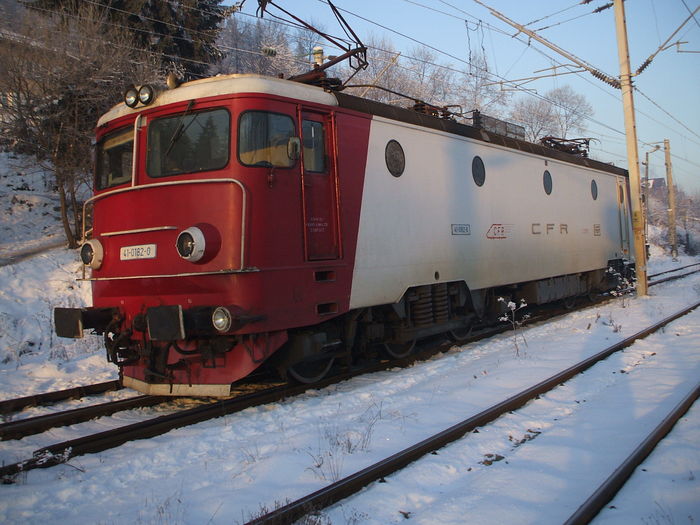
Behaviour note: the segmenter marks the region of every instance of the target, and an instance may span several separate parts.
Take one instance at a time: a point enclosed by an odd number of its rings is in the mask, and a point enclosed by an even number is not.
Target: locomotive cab
[[[98,122],[94,196],[86,202],[86,214],[92,214],[92,229],[85,231],[81,255],[93,293],[93,308],[57,308],[54,317],[58,336],[79,338],[87,328],[104,337],[108,359],[121,367],[124,384],[148,393],[171,394],[227,395],[232,382],[251,373],[288,339],[286,329],[320,323],[347,309],[350,271],[343,259],[335,132],[334,97],[317,88],[249,74],[191,82],[159,94],[149,105],[117,105]],[[303,100],[289,100],[296,92]]]

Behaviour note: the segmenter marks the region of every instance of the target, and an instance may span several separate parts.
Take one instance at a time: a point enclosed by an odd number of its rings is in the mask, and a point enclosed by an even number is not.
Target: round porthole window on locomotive
[[[388,170],[395,177],[399,177],[403,174],[405,167],[405,155],[402,147],[397,141],[392,139],[387,144],[385,150],[385,159]]]
[[[474,181],[477,186],[483,186],[486,177],[485,168],[484,164],[482,160],[479,156],[474,156],[472,163],[472,173]]]
[[[596,181],[593,179],[591,182],[591,193],[593,200],[597,200],[598,194],[598,190]]]
[[[547,170],[545,170],[543,176],[543,184],[544,190],[547,195],[550,195],[552,192],[552,178],[551,173]]]

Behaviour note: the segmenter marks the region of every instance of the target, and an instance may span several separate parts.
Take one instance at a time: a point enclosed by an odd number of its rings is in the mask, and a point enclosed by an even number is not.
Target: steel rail
[[[70,388],[58,391],[35,394],[19,398],[0,401],[0,414],[4,415],[19,411],[28,407],[49,405],[61,401],[68,399],[79,398],[91,395],[101,394],[110,391],[114,391],[123,388],[118,380],[114,380],[101,383]]]
[[[453,345],[432,347],[403,358],[384,361],[333,376],[311,385],[277,386],[258,392],[242,395],[237,397],[155,418],[95,434],[67,441],[42,448],[33,452],[33,457],[17,463],[0,466],[0,483],[13,483],[16,474],[37,468],[44,468],[63,463],[75,456],[99,452],[118,446],[128,441],[148,438],[163,434],[174,429],[241,411],[247,408],[274,402],[301,394],[310,389],[319,389],[361,375],[390,369],[398,366],[405,367],[417,361],[426,359]],[[489,327],[475,334],[462,344],[507,331],[509,327],[504,325],[497,327]]]
[[[654,274],[648,275],[649,278],[653,277],[657,277],[657,276],[675,272],[688,268],[696,266],[700,266],[700,263],[692,263],[694,264],[685,265],[677,268],[664,271]],[[693,273],[695,272],[690,272]],[[691,273],[687,274],[688,275]]]
[[[695,271],[688,272],[683,274],[671,276],[660,279],[658,279],[649,283],[649,287],[650,286],[658,284],[683,278],[696,273],[700,271],[700,270],[693,270]]]
[[[117,412],[156,405],[174,399],[168,396],[147,396],[146,395],[94,405],[74,409],[0,424],[0,441],[18,439],[43,432],[49,429],[84,422],[99,417],[111,415]]]
[[[251,521],[246,525],[263,524],[292,523],[310,512],[325,508],[356,493],[369,484],[379,480],[401,469],[428,454],[443,447],[479,427],[489,423],[509,412],[520,408],[529,401],[547,392],[589,368],[598,362],[631,345],[639,339],[649,335],[700,306],[698,302],[613,345],[569,368],[539,383],[492,407],[416,444],[347,477]]]
[[[310,389],[319,389],[359,375],[385,370],[399,366],[407,366],[418,360],[427,358],[444,348],[440,347],[422,351],[404,358],[376,363],[372,365],[333,376],[311,385],[285,385],[272,387],[259,392],[252,393],[185,410],[95,434],[59,443],[34,451],[32,458],[17,463],[0,466],[0,483],[13,483],[13,478],[16,474],[37,468],[44,468],[63,463],[72,457],[99,452],[118,446],[128,441],[149,438],[166,433],[171,430],[241,411],[247,408],[274,402],[301,394]],[[506,331],[506,326],[484,330],[483,336],[489,336]]]
[[[120,445],[131,440],[150,438],[180,427],[189,425],[242,410],[246,408],[277,401],[300,394],[311,388],[318,389],[360,375],[384,370],[398,366],[407,366],[419,360],[428,358],[445,349],[446,345],[441,345],[436,348],[425,350],[401,359],[382,362],[368,367],[340,374],[311,385],[302,385],[294,387],[284,386],[272,388],[259,393],[248,394],[232,399],[224,400],[205,407],[198,407],[85,437],[56,444],[34,451],[33,458],[20,462],[0,467],[0,478],[3,483],[13,483],[13,476],[21,472],[37,468],[48,467],[62,463],[75,456],[103,451]],[[510,326],[505,325],[498,327],[486,327],[460,343],[461,345],[508,331]],[[554,317],[565,312],[557,311],[552,315],[548,315],[544,318],[531,318],[529,324]],[[14,403],[21,400],[9,400]]]
[[[607,503],[612,500],[632,474],[635,469],[644,461],[657,445],[671,430],[676,423],[690,408],[700,395],[700,383],[698,383],[692,391],[686,395],[664,419],[598,488],[571,516],[564,525],[585,525],[600,512]]]
[[[0,478],[5,484],[14,482],[13,478],[16,474],[36,468],[44,468],[63,463],[75,456],[99,452],[118,446],[128,441],[153,437],[184,426],[190,425],[267,403],[275,402],[290,396],[297,395],[311,388],[319,388],[336,381],[337,379],[327,380],[315,386],[303,385],[290,388],[286,386],[270,388],[260,393],[247,394],[243,396],[185,410],[83,437],[48,446],[35,451],[32,458],[18,463],[0,466]]]

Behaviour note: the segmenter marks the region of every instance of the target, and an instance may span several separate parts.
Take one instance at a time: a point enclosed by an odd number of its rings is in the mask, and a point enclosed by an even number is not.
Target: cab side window
[[[288,152],[289,139],[295,136],[295,127],[292,118],[287,115],[262,111],[247,111],[242,114],[239,121],[238,134],[238,154],[241,164],[248,166],[279,167],[284,168],[292,167],[295,163],[295,159],[291,158]]]
[[[326,172],[325,139],[324,134],[323,123],[309,120],[302,120],[302,127],[303,149],[303,158],[304,170],[308,172],[316,172],[321,173]]]

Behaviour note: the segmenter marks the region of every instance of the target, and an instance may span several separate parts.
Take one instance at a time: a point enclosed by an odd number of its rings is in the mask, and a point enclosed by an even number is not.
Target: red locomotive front
[[[92,229],[86,232],[81,252],[93,290],[93,308],[55,310],[56,332],[63,337],[81,337],[85,328],[103,334],[109,360],[120,365],[124,385],[151,394],[227,395],[231,383],[249,374],[287,341],[289,328],[319,324],[348,310],[352,254],[346,254],[343,236],[356,237],[357,213],[341,217],[338,150],[345,147],[351,172],[361,179],[369,125],[353,125],[351,141],[339,147],[336,127],[352,116],[337,114],[334,96],[318,88],[252,75],[233,75],[193,82],[159,93],[147,86],[131,93],[100,120],[97,131],[95,194],[86,204],[86,214],[92,216]],[[297,365],[304,359],[306,340],[284,363],[299,379],[313,379],[315,365]],[[357,209],[362,180],[346,180],[345,210]],[[313,345],[334,347],[334,335],[323,332],[313,337]]]

